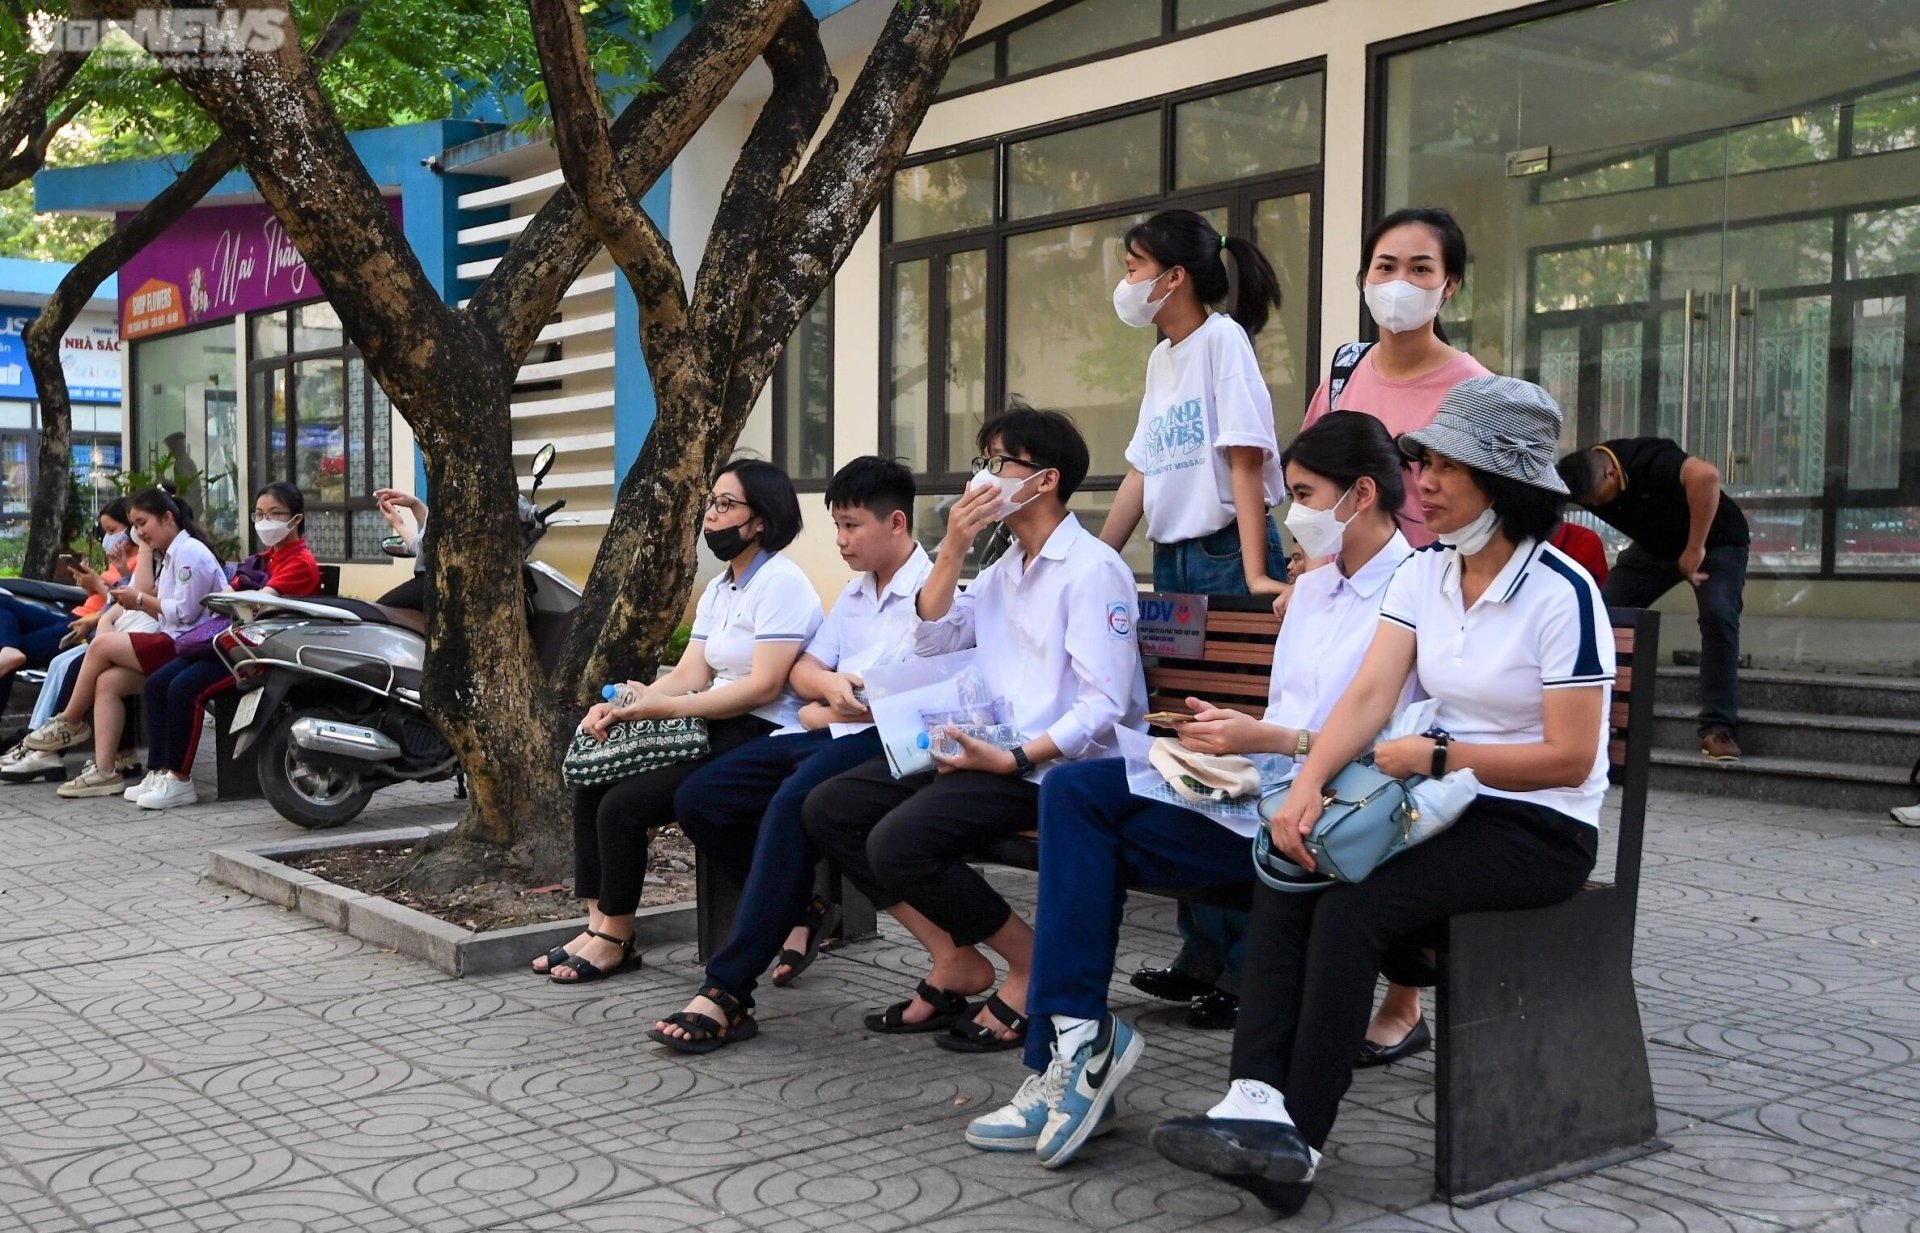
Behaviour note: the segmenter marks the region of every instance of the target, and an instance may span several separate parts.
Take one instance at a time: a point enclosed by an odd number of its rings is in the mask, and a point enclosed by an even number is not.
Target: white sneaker
[[[137,803],[142,796],[157,786],[156,779],[162,772],[150,770],[139,782],[129,787],[122,793],[123,799],[131,803]]]
[[[157,782],[155,786],[138,799],[137,803],[142,809],[159,810],[197,803],[198,797],[197,790],[191,779],[182,780],[167,772],[156,772]]]
[[[21,756],[0,764],[0,781],[12,783],[24,783],[37,779],[46,779],[57,782],[65,779],[65,762],[61,755],[53,752],[26,750]]]
[[[107,796],[123,794],[124,778],[112,770],[102,772],[90,759],[84,765],[80,775],[57,788],[57,796],[70,799]]]
[[[1920,803],[1912,806],[1894,808],[1890,810],[1891,818],[1902,825],[1912,827],[1920,827]]]
[[[91,729],[88,723],[68,721],[62,716],[56,715],[46,723],[23,738],[22,742],[28,749],[51,752],[59,752],[85,744],[91,738]]]

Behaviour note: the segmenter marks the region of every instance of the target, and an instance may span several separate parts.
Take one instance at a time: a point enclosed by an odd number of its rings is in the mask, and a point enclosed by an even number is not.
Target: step
[[[1920,720],[1848,715],[1814,714],[1742,708],[1738,739],[1746,754],[1869,766],[1911,767],[1920,754]],[[1697,708],[1682,703],[1658,703],[1656,707],[1656,748],[1697,752]]]
[[[1920,720],[1920,679],[1886,676],[1867,676],[1815,673],[1766,669],[1748,669],[1739,673],[1740,697],[1743,709],[1819,715],[1846,715]],[[1657,702],[1699,706],[1699,670],[1665,663],[1659,668]]]
[[[1730,764],[1705,761],[1697,751],[1653,749],[1650,784],[1660,790],[1809,807],[1882,813],[1891,808],[1914,804],[1920,795],[1908,782],[1908,767],[1878,768],[1787,757],[1751,756]]]

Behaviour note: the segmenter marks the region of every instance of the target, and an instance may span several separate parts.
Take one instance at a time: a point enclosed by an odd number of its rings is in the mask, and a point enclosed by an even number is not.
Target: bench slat
[[[1256,674],[1212,672],[1204,670],[1157,668],[1148,674],[1149,688],[1162,691],[1179,691],[1202,696],[1214,692],[1240,697],[1267,698],[1270,687],[1269,677]]]

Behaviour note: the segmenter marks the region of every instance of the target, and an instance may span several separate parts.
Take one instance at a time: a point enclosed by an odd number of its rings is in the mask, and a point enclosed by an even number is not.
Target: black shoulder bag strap
[[[1334,354],[1329,377],[1329,412],[1337,410],[1340,396],[1359,363],[1375,343],[1359,341],[1342,344]]]

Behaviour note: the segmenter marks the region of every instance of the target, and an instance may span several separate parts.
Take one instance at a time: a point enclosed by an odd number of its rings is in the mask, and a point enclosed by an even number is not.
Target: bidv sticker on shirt
[[[1199,466],[1206,461],[1205,450],[1207,439],[1204,405],[1201,399],[1193,398],[1171,406],[1148,422],[1145,435],[1148,463],[1143,474],[1155,476]]]

